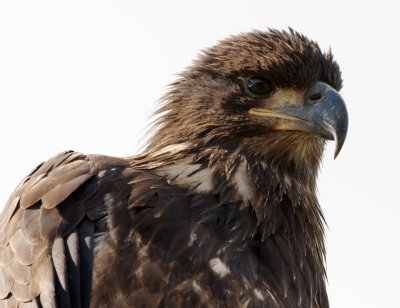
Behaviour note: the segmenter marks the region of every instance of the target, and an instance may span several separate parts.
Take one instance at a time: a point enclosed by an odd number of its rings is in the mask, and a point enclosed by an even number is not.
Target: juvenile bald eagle
[[[342,84],[340,71],[330,52],[323,53],[315,42],[292,30],[286,31],[269,30],[265,32],[256,31],[231,37],[206,50],[172,85],[158,111],[154,134],[142,154],[126,158],[119,158],[70,152],[61,153],[40,165],[22,181],[6,205],[0,220],[0,302],[2,307],[197,307],[329,307],[325,286],[323,217],[316,196],[316,178],[325,140],[336,140],[336,156],[342,147],[347,132],[347,114],[345,105],[338,92]]]

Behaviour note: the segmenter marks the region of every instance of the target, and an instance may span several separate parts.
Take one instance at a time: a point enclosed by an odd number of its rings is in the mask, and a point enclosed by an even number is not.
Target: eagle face
[[[194,64],[181,75],[181,79],[174,83],[170,92],[165,98],[165,103],[160,111],[166,113],[159,123],[162,128],[156,138],[157,147],[189,141],[195,146],[208,146],[225,144],[227,148],[245,149],[249,152],[273,161],[292,163],[296,165],[309,164],[312,169],[319,163],[325,139],[336,140],[335,158],[343,145],[347,130],[347,111],[343,100],[338,93],[342,85],[340,70],[330,52],[323,53],[316,43],[291,30],[286,32],[272,30],[268,32],[254,32],[230,37],[204,52]]]

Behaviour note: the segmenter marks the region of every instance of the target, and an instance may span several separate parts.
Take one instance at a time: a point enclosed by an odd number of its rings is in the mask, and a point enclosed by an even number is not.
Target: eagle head
[[[158,111],[161,115],[157,122],[159,129],[149,146],[155,150],[169,145],[190,142],[191,148],[208,147],[216,145],[235,151],[245,152],[271,164],[289,166],[303,173],[315,174],[323,151],[325,140],[336,140],[335,158],[340,151],[346,136],[348,121],[346,106],[338,92],[342,85],[341,72],[330,51],[323,53],[317,43],[290,29],[288,31],[270,30],[266,32],[258,31],[232,36],[205,50],[193,64],[181,74],[180,79],[171,85],[170,90]]]

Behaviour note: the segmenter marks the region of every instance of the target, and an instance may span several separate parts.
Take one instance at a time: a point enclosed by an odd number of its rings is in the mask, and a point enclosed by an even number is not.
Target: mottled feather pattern
[[[25,178],[9,199],[0,218],[0,307],[202,307],[285,308],[290,307],[329,308],[325,280],[324,220],[316,195],[316,179],[327,135],[321,135],[321,126],[314,131],[298,119],[286,115],[283,106],[302,111],[305,103],[310,103],[308,91],[318,85],[336,95],[342,84],[340,70],[329,51],[323,53],[315,42],[289,28],[289,31],[256,31],[231,37],[204,51],[170,88],[157,111],[151,138],[142,153],[126,158],[63,152],[40,165]],[[264,82],[267,92],[254,93],[247,82],[254,79]],[[292,126],[298,120],[304,126]]]
[[[130,166],[128,164],[109,166],[99,179],[92,167],[92,176],[68,195],[62,194],[59,204],[48,209],[44,207],[39,198],[31,198],[37,202],[21,210],[18,203],[7,227],[8,239],[2,250],[2,277],[8,278],[0,287],[2,298],[15,298],[22,303],[32,300],[38,303],[66,307],[88,306],[92,275],[93,253],[92,240],[95,232],[106,232],[104,239],[98,243],[95,256],[91,305],[95,307],[115,305],[129,306],[141,304],[147,307],[158,306],[233,307],[292,307],[294,298],[299,307],[320,307],[312,302],[316,298],[324,296],[323,271],[315,283],[314,273],[319,270],[322,260],[315,262],[313,248],[307,239],[296,233],[298,227],[307,231],[307,226],[300,226],[296,219],[293,205],[284,192],[282,198],[272,192],[264,193],[271,198],[242,201],[230,181],[242,162],[255,183],[259,182],[259,188],[285,192],[284,182],[273,182],[280,177],[270,175],[271,170],[242,155],[231,157],[231,152],[220,148],[207,150],[208,155],[194,156],[191,162],[212,170],[213,180],[218,187],[213,194],[196,194],[187,188],[175,185],[162,176],[143,156]],[[95,167],[101,157],[79,157],[82,163],[71,166],[79,166],[84,162]],[[295,199],[297,213],[312,207],[298,206],[299,202],[309,202]],[[118,185],[120,197],[114,196],[110,185]],[[105,293],[100,291],[104,285],[118,285]],[[9,267],[11,256],[15,256],[16,265]],[[32,224],[41,226],[31,233]],[[46,169],[47,177],[52,172]],[[38,180],[33,187],[41,184]]]
[[[182,298],[186,298],[181,307],[188,305],[214,307],[246,306],[251,307],[312,307],[319,307],[318,303],[313,303],[316,297],[318,301],[324,296],[324,272],[320,272],[317,282],[309,281],[309,265],[315,273],[321,265],[316,263],[310,246],[304,238],[295,238],[299,243],[296,247],[291,244],[299,226],[295,220],[293,208],[290,204],[282,205],[283,200],[277,199],[276,209],[266,206],[274,213],[267,213],[263,216],[275,218],[265,222],[268,228],[264,228],[264,224],[258,224],[253,205],[248,203],[243,206],[234,189],[225,179],[226,175],[219,168],[233,172],[231,157],[221,155],[215,161],[216,153],[223,149],[209,150],[212,160],[205,164],[206,157],[193,158],[193,164],[200,163],[206,168],[212,168],[216,183],[222,183],[214,194],[195,194],[186,188],[175,186],[164,177],[156,174],[157,169],[143,163],[143,159],[133,165],[134,169],[142,170],[134,173],[128,208],[120,203],[111,214],[111,233],[101,244],[102,248],[95,266],[95,289],[111,283],[118,283],[118,287],[105,294],[93,298],[93,306],[110,305],[118,299],[118,303],[129,306],[143,302],[145,306],[159,302],[161,307],[173,304],[178,307]],[[292,225],[285,225],[283,217],[276,220],[277,216],[291,216]],[[121,260],[105,270],[103,265],[109,260]],[[129,261],[117,257],[130,254]],[[129,276],[123,275],[123,271],[133,273]],[[274,189],[281,189],[279,182]],[[245,162],[251,166],[255,162]],[[230,167],[224,167],[225,161]],[[180,164],[174,164],[178,169]],[[261,176],[261,170],[256,177]]]

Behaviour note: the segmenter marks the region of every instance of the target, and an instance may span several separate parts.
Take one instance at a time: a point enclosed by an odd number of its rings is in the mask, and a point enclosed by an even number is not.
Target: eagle
[[[139,154],[123,158],[66,151],[57,155],[35,168],[16,189],[5,206],[0,219],[0,307],[323,307],[329,307],[326,286],[324,231],[325,222],[317,198],[317,176],[326,140],[336,141],[335,156],[340,152],[347,133],[348,117],[344,101],[338,92],[342,86],[341,71],[330,50],[322,51],[316,42],[290,28],[286,30],[253,31],[232,36],[203,51],[169,88],[156,110],[148,143]]]

